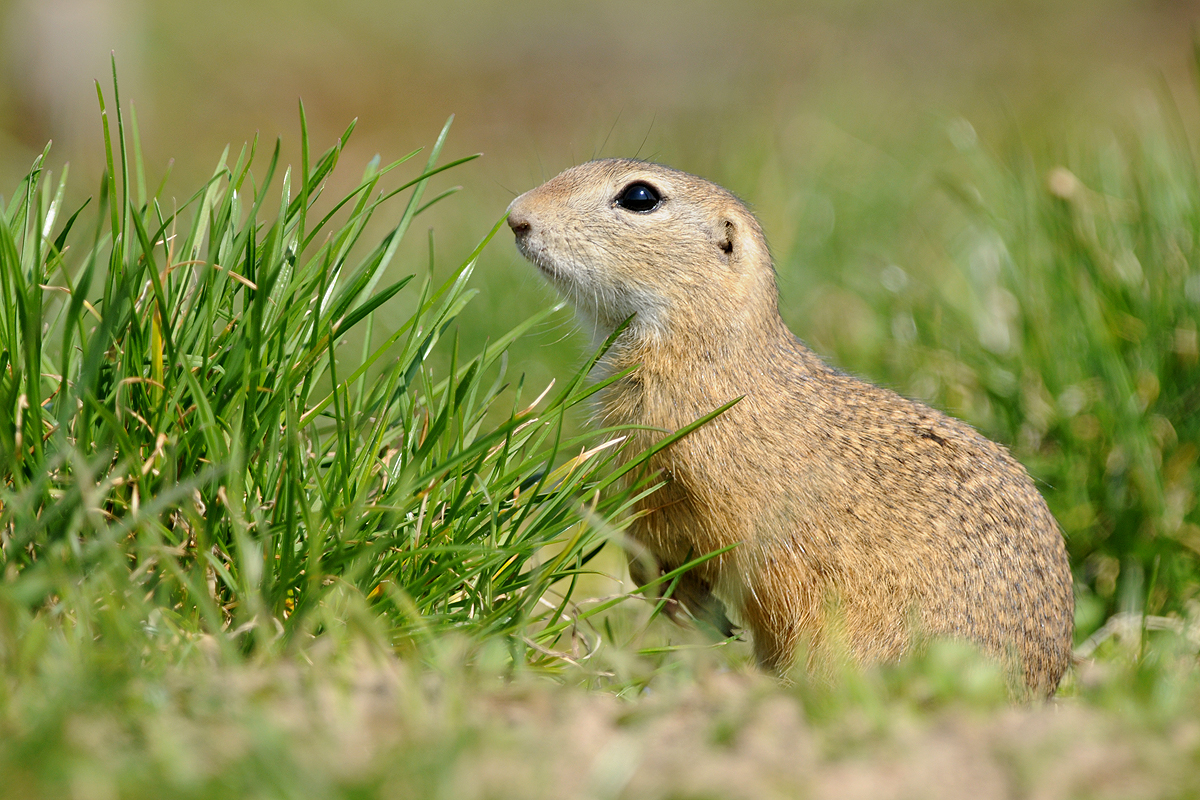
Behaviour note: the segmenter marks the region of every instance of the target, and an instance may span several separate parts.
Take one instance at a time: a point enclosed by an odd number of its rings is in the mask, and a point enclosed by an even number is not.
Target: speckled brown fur
[[[1033,693],[1052,693],[1069,664],[1073,613],[1071,576],[1059,528],[1023,468],[1003,449],[960,421],[829,367],[786,328],[779,316],[774,272],[763,234],[753,215],[731,193],[705,180],[658,165],[612,158],[579,165],[514,200],[508,214],[519,248],[576,307],[581,320],[602,340],[626,318],[635,317],[599,366],[610,374],[638,364],[636,371],[602,392],[598,421],[675,431],[734,398],[744,398],[731,409],[657,455],[652,464],[670,479],[665,487],[647,498],[631,534],[653,556],[652,569],[670,569],[697,555],[737,543],[737,548],[686,575],[676,594],[698,615],[727,611],[751,632],[759,664],[782,675],[793,663],[800,640],[817,647],[833,638],[861,663],[898,658],[924,636],[958,637],[977,643],[1017,670]],[[616,203],[622,192],[639,182],[662,198],[652,211],[632,211]],[[649,577],[643,562],[633,561],[631,575],[641,583]],[[643,431],[637,444],[648,446],[662,434]]]

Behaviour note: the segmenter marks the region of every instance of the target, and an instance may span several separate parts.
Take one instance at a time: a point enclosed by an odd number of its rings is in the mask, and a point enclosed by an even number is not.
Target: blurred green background
[[[1179,610],[1193,598],[1200,536],[1196,506],[1195,339],[1197,308],[1195,193],[1170,205],[1199,114],[1192,45],[1200,4],[1130,0],[843,2],[481,2],[73,0],[0,0],[0,195],[11,191],[50,138],[53,170],[69,161],[77,201],[99,186],[104,152],[94,82],[111,92],[110,51],[116,54],[124,103],[135,105],[150,179],[156,185],[175,159],[163,197],[182,201],[211,174],[225,145],[282,137],[285,163],[299,161],[298,98],[305,102],[315,151],[330,146],[352,118],[360,120],[328,196],[352,189],[356,170],[378,153],[386,163],[432,140],[448,115],[456,115],[445,157],[483,152],[486,157],[435,179],[432,193],[458,183],[466,190],[417,220],[435,231],[439,269],[448,270],[468,254],[516,195],[571,165],[596,156],[640,156],[719,181],[748,201],[761,218],[777,259],[784,317],[798,334],[840,366],[956,413],[1007,444],[1030,466],[1067,531],[1084,597],[1083,633],[1116,609]],[[500,334],[555,299],[502,236],[487,248],[473,282],[481,291],[460,332],[467,348]],[[1099,301],[1121,310],[1072,342],[1075,314],[1055,305],[1038,328],[1037,306],[1092,297],[1072,282],[1094,233],[1100,265],[1146,264],[1146,280],[1128,297],[1100,280]],[[565,311],[512,350],[512,362],[538,386],[580,362],[584,343]],[[1085,199],[1127,199],[1148,185],[1164,204],[1141,203],[1132,218],[1108,215],[1097,228]],[[425,269],[427,244],[410,235],[392,268],[397,275]],[[1183,266],[1159,286],[1152,273],[1159,255],[1180,250]],[[1036,239],[1050,255],[1023,257],[1017,250]]]
[[[1189,67],[1196,3],[1059,0],[1055,2],[742,2],[438,2],[211,0],[3,0],[0,4],[0,193],[10,192],[47,140],[54,139],[52,166],[70,161],[76,194],[94,193],[102,167],[102,143],[94,80],[109,88],[109,53],[115,51],[125,99],[136,106],[149,173],[154,182],[175,159],[166,195],[186,196],[208,176],[227,143],[236,148],[259,132],[267,144],[282,136],[285,160],[296,163],[298,150],[297,98],[304,98],[316,148],[328,147],[353,117],[360,121],[344,158],[357,165],[380,153],[385,162],[431,140],[448,114],[457,114],[447,156],[483,151],[487,157],[444,178],[443,185],[462,183],[467,191],[426,218],[449,261],[468,252],[515,195],[572,164],[599,155],[642,156],[704,175],[735,190],[760,214],[780,264],[788,321],[825,351],[847,349],[867,367],[880,330],[858,298],[829,294],[848,275],[865,276],[850,293],[878,291],[880,268],[905,256],[918,259],[929,232],[912,223],[931,202],[930,175],[970,140],[998,150],[1019,140],[1034,148],[1067,140],[1067,131],[1126,122],[1160,92],[1169,92],[1189,117],[1196,114]],[[502,241],[488,249],[479,277],[479,334],[500,329],[551,297]],[[529,350],[532,360],[556,362],[571,347],[554,344],[551,353]],[[423,258],[421,237],[410,237],[414,258]],[[553,371],[530,365],[539,381]],[[940,208],[925,223],[940,224]]]

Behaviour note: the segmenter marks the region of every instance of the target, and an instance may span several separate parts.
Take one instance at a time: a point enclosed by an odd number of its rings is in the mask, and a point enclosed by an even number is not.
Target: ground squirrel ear
[[[737,233],[735,224],[729,217],[722,220],[718,230],[717,245],[724,255],[724,258],[727,262],[733,254]]]

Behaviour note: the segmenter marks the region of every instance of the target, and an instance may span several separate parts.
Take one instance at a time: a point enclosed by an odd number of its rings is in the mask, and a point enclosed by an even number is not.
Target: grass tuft
[[[509,377],[506,346],[546,315],[533,317],[475,353],[461,353],[453,327],[475,292],[467,286],[477,257],[502,223],[444,280],[434,281],[433,255],[424,273],[394,277],[396,251],[416,215],[450,194],[424,199],[430,178],[475,156],[439,163],[450,125],[448,121],[415,175],[391,189],[382,182],[420,151],[382,167],[373,160],[348,195],[317,208],[354,125],[326,152],[313,158],[301,105],[302,171],[281,170],[278,141],[256,179],[257,139],[231,163],[224,153],[208,181],[177,209],[146,193],[138,135],[128,135],[117,96],[115,126],[99,87],[108,168],[98,198],[67,216],[62,208],[66,174],[55,183],[41,155],[0,218],[0,658],[34,665],[46,647],[111,648],[137,661],[145,648],[207,648],[229,658],[301,651],[315,637],[358,625],[382,648],[415,648],[448,631],[507,642],[512,660],[542,659],[567,626],[547,627],[563,617],[570,594],[543,601],[552,584],[572,587],[612,530],[602,521],[628,501],[622,492],[599,493],[622,441],[614,430],[564,440],[563,416],[596,390],[577,377],[564,392],[529,403],[522,377]],[[369,223],[397,196],[403,197],[398,223],[373,247],[362,242]],[[375,316],[401,296],[416,310],[392,330],[381,331]],[[526,631],[540,628],[541,650],[528,649]]]

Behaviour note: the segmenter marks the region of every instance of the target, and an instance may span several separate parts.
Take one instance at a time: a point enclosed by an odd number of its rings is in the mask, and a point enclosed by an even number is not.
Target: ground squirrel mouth
[[[559,273],[554,267],[552,262],[536,249],[530,246],[524,234],[529,230],[527,223],[522,231],[516,231],[516,245],[520,254],[548,278],[555,279]]]

